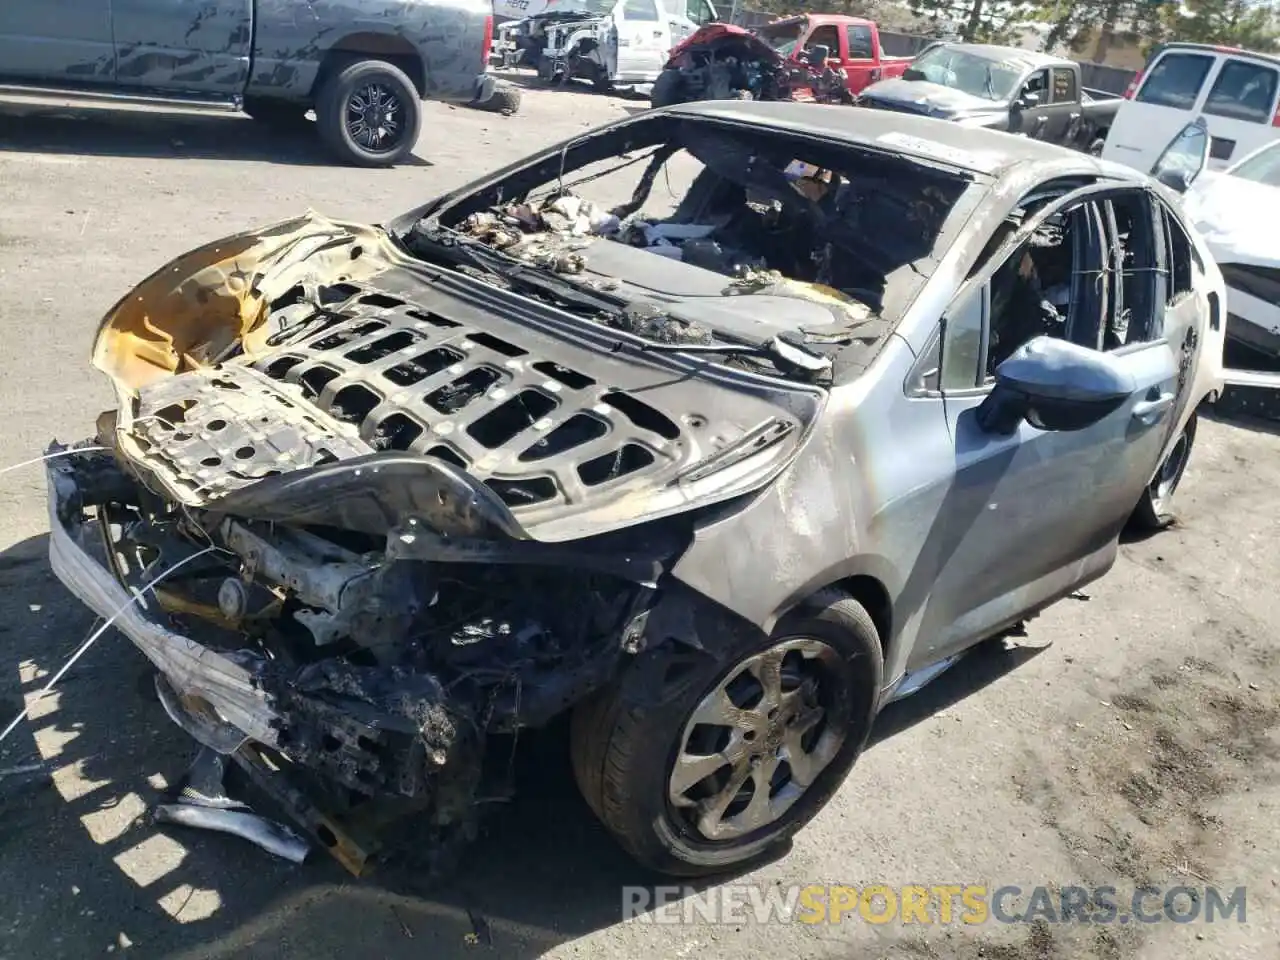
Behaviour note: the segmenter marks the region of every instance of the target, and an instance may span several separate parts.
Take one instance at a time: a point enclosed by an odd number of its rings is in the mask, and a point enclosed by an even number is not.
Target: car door
[[[871,24],[854,23],[844,26],[845,53],[844,66],[848,81],[848,87],[851,92],[859,92],[871,83],[880,80],[879,60],[875,46],[875,38]]]
[[[1011,112],[1010,131],[1035,139],[1046,139],[1045,132],[1053,109],[1049,101],[1049,69],[1042,69],[1034,72],[1024,81],[1014,102],[1014,108]]]
[[[123,86],[221,98],[243,93],[249,73],[253,27],[254,0],[111,0],[118,82]]]
[[[812,97],[813,70],[810,65],[810,57],[815,47],[825,47],[828,51],[827,64],[834,69],[839,69],[843,64],[841,48],[841,31],[833,24],[820,24],[809,28],[808,32],[799,39],[790,58],[792,62],[790,69],[791,82],[794,93],[800,100]]]
[[[1068,144],[1078,135],[1083,116],[1077,71],[1068,66],[1051,67],[1048,95],[1047,122],[1045,126],[1043,139],[1053,143]]]
[[[109,84],[115,81],[115,60],[111,21],[111,0],[9,0],[0,4],[0,73],[22,80],[85,84]]]
[[[1089,187],[1066,196],[1030,218],[962,288],[945,315],[940,330],[935,391],[926,383],[921,393],[940,398],[953,445],[954,479],[946,504],[945,562],[940,562],[920,623],[917,666],[951,654],[1037,610],[1105,571],[1114,560],[1119,533],[1157,469],[1169,440],[1175,406],[1189,385],[1180,381],[1181,346],[1169,344],[1146,306],[1147,316],[1131,322],[1130,327],[1154,332],[1153,336],[1103,346],[1101,332],[1114,326],[1105,319],[1123,306],[1101,281],[1116,239],[1109,234],[1106,203],[1120,198],[1152,210],[1146,190],[1130,187]],[[1001,335],[1027,318],[1010,316],[998,303],[1005,277],[1022,277],[1026,240],[1056,217],[1068,224],[1070,304],[1058,338],[1106,354],[1105,361],[1133,385],[1130,394],[1073,429],[1042,429],[1022,418],[1006,432],[984,424],[996,384],[987,369],[1011,348]],[[1149,250],[1157,249],[1153,218],[1143,224]],[[1022,330],[1038,330],[1039,319]]]
[[[1280,95],[1280,67],[1274,61],[1234,56],[1222,56],[1216,72],[1212,76],[1200,110],[1211,134],[1210,166],[1214,169],[1222,169],[1276,137],[1275,123]]]
[[[668,52],[672,45],[669,29],[656,0],[623,0],[616,12],[618,55],[617,81],[626,82],[648,82],[656,78],[665,65]]]

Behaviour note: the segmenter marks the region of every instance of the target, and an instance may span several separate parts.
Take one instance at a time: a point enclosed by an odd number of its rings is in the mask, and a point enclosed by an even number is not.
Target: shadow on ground
[[[596,92],[589,81],[577,79],[552,83],[540,79],[533,69],[501,68],[489,71],[497,78],[526,89],[549,90],[571,93],[594,94],[604,96],[612,96],[639,103],[648,103],[648,94],[629,88],[621,88]]]
[[[237,838],[149,823],[145,811],[183,772],[194,754],[193,744],[170,722],[153,696],[144,695],[150,667],[122,636],[109,632],[0,749],[0,769],[31,762],[39,751],[53,775],[52,782],[24,777],[0,778],[0,861],[23,865],[23,883],[0,885],[0,912],[12,925],[0,925],[0,955],[79,958],[128,942],[133,955],[214,958],[379,956],[385,958],[538,957],[555,945],[619,923],[623,886],[666,882],[636,867],[595,821],[574,788],[564,738],[554,730],[524,739],[516,768],[517,800],[495,810],[455,876],[431,890],[419,879],[391,869],[356,881],[318,849],[302,867],[276,860]],[[55,579],[47,563],[47,537],[39,535],[0,554],[0,707],[6,720],[59,667],[93,627],[92,618]],[[925,691],[886,709],[872,739],[878,744],[1016,668],[1037,651],[983,644]]]
[[[92,105],[56,106],[19,101],[0,104],[0,151],[37,154],[249,161],[302,166],[337,166],[341,164],[322,146],[312,122],[302,120],[296,129],[276,128],[237,114],[180,112]],[[402,166],[428,166],[429,162],[412,155]]]

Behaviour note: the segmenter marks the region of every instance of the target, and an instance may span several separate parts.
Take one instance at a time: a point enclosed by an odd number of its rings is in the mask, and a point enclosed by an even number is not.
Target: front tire
[[[346,162],[363,167],[381,167],[392,166],[408,157],[416,144],[421,126],[421,106],[419,94],[407,75],[397,67],[384,61],[368,59],[354,62],[333,74],[322,85],[316,104],[317,122],[322,139],[334,154]]]
[[[643,865],[669,875],[691,877],[721,872],[754,860],[782,846],[826,805],[863,749],[874,719],[883,671],[882,645],[871,617],[858,602],[838,591],[824,591],[782,620],[772,634],[734,652],[727,667],[709,660],[698,669],[705,675],[647,709],[625,697],[626,679],[576,709],[572,719],[572,754],[575,777],[589,805],[622,846]]]
[[[1174,446],[1143,494],[1132,516],[1131,524],[1141,532],[1155,532],[1166,528],[1176,521],[1176,514],[1172,500],[1189,461],[1196,433],[1198,416],[1193,412]]]

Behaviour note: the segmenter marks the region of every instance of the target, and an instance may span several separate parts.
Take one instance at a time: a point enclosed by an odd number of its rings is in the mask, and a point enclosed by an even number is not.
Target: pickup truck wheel
[[[243,104],[242,111],[255,120],[271,126],[288,127],[298,127],[307,121],[308,105],[279,100],[246,99]]]
[[[782,620],[774,632],[735,652],[727,664],[706,659],[693,683],[685,673],[669,696],[654,697],[658,706],[641,706],[626,694],[627,676],[575,710],[572,720],[572,755],[575,777],[588,804],[625,849],[645,866],[677,877],[718,873],[758,858],[781,846],[817,814],[839,787],[864,745],[875,714],[883,670],[881,644],[871,617],[859,603],[839,591],[825,591]]]
[[[347,162],[366,167],[391,166],[409,156],[417,141],[421,123],[421,108],[419,95],[410,79],[398,68],[386,61],[362,60],[350,64],[332,75],[323,83],[316,101],[316,117],[322,139],[332,151]]]
[[[672,105],[683,101],[683,78],[678,70],[670,69],[662,72],[656,79],[651,89],[650,96],[651,107],[657,108]]]
[[[1177,518],[1171,502],[1189,461],[1197,429],[1197,414],[1193,413],[1174,446],[1144,492],[1131,518],[1131,525],[1140,531],[1147,532],[1159,531],[1171,525]]]

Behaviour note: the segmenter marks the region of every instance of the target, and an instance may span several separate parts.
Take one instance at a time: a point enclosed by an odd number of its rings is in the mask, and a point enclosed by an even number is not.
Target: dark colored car
[[[343,160],[368,167],[395,164],[410,153],[420,132],[422,98],[472,103],[495,109],[514,110],[518,101],[508,87],[499,88],[486,71],[493,26],[491,5],[485,0],[350,0],[304,4],[283,0],[68,0],[58,3],[17,0],[0,5],[0,86],[20,90],[242,109],[254,118],[277,124],[297,122],[313,108],[321,138]]]
[[[857,100],[860,106],[923,115],[1017,134],[1099,154],[1122,98],[1082,87],[1079,63],[1017,48],[957,43],[938,43],[921,53],[900,77],[870,85]]]

